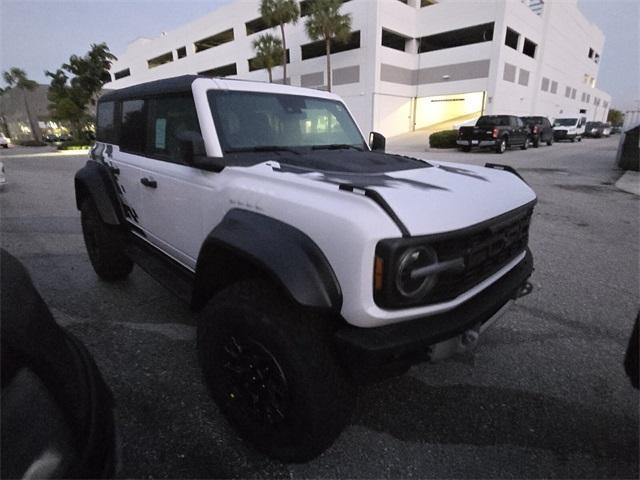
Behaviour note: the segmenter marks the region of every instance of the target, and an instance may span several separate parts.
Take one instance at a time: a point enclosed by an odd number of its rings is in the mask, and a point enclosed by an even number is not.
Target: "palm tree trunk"
[[[331,92],[332,90],[331,67],[331,64],[330,59],[331,53],[330,38],[325,38],[326,53],[327,67],[327,83],[328,91]]]
[[[273,83],[272,73],[272,69],[271,68],[267,68],[269,80],[269,83]]]
[[[33,140],[36,142],[40,141],[40,132],[39,127],[36,120],[34,121],[29,105],[26,94],[26,90],[22,89],[23,99],[27,116],[31,131]]]
[[[282,39],[283,51],[282,57],[283,73],[283,85],[287,85],[288,84],[287,79],[287,51],[285,35],[284,30],[284,25],[282,22],[280,25]]]

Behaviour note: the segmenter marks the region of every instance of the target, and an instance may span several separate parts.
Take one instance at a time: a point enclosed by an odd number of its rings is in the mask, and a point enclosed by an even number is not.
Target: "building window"
[[[143,153],[146,145],[146,135],[147,131],[146,124],[146,115],[145,102],[141,100],[122,101],[121,126],[119,144],[122,150],[127,151]]]
[[[198,75],[201,75],[213,77],[223,77],[228,76],[237,75],[237,68],[235,63],[230,64],[214,68],[209,70],[198,72]]]
[[[186,47],[181,47],[176,50],[177,56],[178,60],[187,56]]]
[[[592,59],[594,55],[595,52],[594,51],[592,48],[589,48],[588,57],[590,59]]]
[[[360,31],[352,32],[348,41],[344,43],[338,43],[332,40],[330,46],[332,54],[360,48]],[[314,42],[310,43],[301,46],[302,56],[302,60],[320,57],[326,55],[324,40]]]
[[[576,98],[577,90],[574,88],[573,87],[571,94],[571,98],[575,100]]]
[[[571,87],[567,86],[565,90],[565,97],[569,98],[571,94]]]
[[[420,5],[421,8],[433,5],[434,5],[438,2],[435,0],[421,0]]]
[[[130,76],[130,70],[131,69],[127,68],[125,69],[124,69],[114,73],[114,76],[115,80],[116,80]]]
[[[585,103],[589,103],[590,101],[590,94],[587,94],[585,99]]]
[[[503,80],[511,82],[515,82],[516,74],[516,68],[513,64],[505,63],[504,71],[503,76]]]
[[[408,0],[397,0],[405,4],[408,4]]]
[[[169,63],[173,61],[173,57],[172,52],[168,52],[166,53],[151,59],[147,61],[149,69],[157,67],[164,64]]]
[[[550,81],[548,78],[544,77],[543,76],[541,86],[541,90],[547,92],[549,89],[549,85]]]
[[[483,24],[441,33],[420,38],[419,41],[419,53],[423,53],[462,46],[491,41],[493,40],[494,22]]]
[[[247,36],[271,28],[265,22],[262,17],[260,17],[245,23],[246,33]]]
[[[248,64],[249,70],[250,72],[258,70],[265,68],[262,64],[255,56],[254,58],[248,59]],[[287,64],[291,63],[290,62],[290,51],[291,50],[287,49],[286,58]],[[280,63],[276,65],[273,67],[277,67],[282,65]]]
[[[599,63],[600,57],[600,55],[599,54],[595,54],[595,58],[594,59],[595,63]]]
[[[406,43],[408,38],[398,34],[382,28],[382,38],[381,45],[386,47],[395,49],[401,51],[405,51]]]
[[[524,69],[520,69],[519,73],[518,84],[522,85],[523,86],[528,86],[529,80],[530,72]]]
[[[551,84],[550,93],[556,94],[557,93],[558,83],[557,81],[552,81]]]
[[[505,45],[506,45],[516,50],[517,50],[519,41],[520,34],[517,32],[508,27],[507,27],[505,39]]]
[[[537,44],[527,38],[525,38],[523,48],[523,53],[526,55],[532,57],[530,58],[535,58],[536,51],[537,47]]]
[[[234,33],[232,28],[217,34],[200,40],[194,43],[196,53],[227,43],[234,41]]]

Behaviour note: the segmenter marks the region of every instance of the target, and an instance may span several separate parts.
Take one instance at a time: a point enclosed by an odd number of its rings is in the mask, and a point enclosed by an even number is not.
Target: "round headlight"
[[[412,299],[425,295],[434,285],[436,281],[436,275],[412,276],[411,273],[416,270],[437,263],[437,253],[430,247],[424,245],[419,247],[411,248],[404,252],[400,258],[397,269],[395,283],[397,291],[405,298]]]

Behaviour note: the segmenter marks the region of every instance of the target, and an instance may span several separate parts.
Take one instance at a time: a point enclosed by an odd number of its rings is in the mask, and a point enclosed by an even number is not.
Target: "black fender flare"
[[[240,279],[247,270],[257,270],[264,273],[287,293],[293,301],[302,306],[339,312],[342,305],[342,294],[337,277],[324,254],[311,238],[301,231],[285,223],[258,213],[239,209],[233,209],[228,212],[220,223],[210,232],[201,248],[197,262],[192,303],[192,308],[201,309],[213,295],[228,285]]]
[[[117,226],[125,225],[124,214],[117,193],[117,187],[107,166],[95,160],[88,160],[85,166],[77,172],[74,179],[76,200],[76,205],[79,210],[82,202],[86,195],[91,196],[102,219],[107,224]]]

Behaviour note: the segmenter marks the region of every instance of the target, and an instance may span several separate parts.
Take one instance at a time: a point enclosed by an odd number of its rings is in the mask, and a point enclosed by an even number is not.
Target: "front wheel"
[[[553,138],[549,138],[551,139],[547,140],[546,144],[548,145],[546,146],[552,146],[553,142]]]
[[[115,228],[106,224],[102,220],[92,199],[87,197],[81,204],[81,224],[86,248],[92,265],[97,275],[104,280],[109,281],[121,280],[127,277],[133,268],[133,263],[124,252],[124,243],[121,232]]]
[[[222,412],[243,438],[263,453],[285,462],[304,462],[316,457],[329,447],[348,423],[355,397],[355,389],[338,364],[331,349],[331,319],[303,309],[289,302],[265,281],[251,280],[233,285],[217,295],[201,315],[198,325],[198,354],[205,381],[213,398]]]
[[[496,143],[495,152],[501,154],[505,152],[507,147],[507,143],[505,138],[501,138],[497,144]]]
[[[578,138],[577,136],[577,141],[580,142],[582,141],[582,137],[580,135]]]

